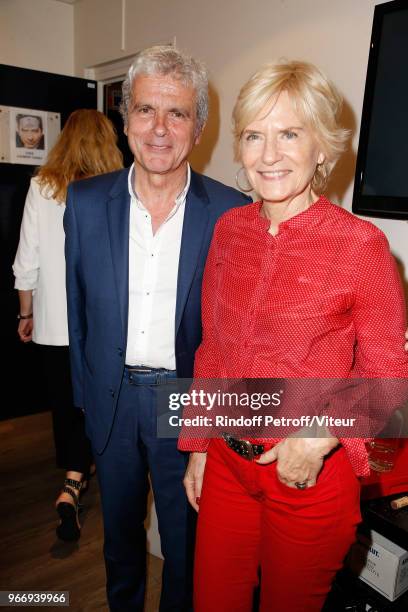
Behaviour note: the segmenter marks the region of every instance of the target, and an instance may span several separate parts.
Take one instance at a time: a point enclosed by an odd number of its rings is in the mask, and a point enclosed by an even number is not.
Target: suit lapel
[[[120,310],[123,336],[126,340],[128,312],[128,296],[129,252],[129,226],[130,204],[130,197],[128,189],[128,169],[124,169],[109,193],[109,199],[107,203],[107,210],[112,259],[115,277],[116,289],[120,305]]]
[[[201,176],[191,170],[191,178],[190,187],[187,195],[182,234],[178,274],[175,330],[176,336],[178,331],[188,294],[192,283],[198,262],[203,240],[207,227],[209,218],[208,209],[209,200]]]

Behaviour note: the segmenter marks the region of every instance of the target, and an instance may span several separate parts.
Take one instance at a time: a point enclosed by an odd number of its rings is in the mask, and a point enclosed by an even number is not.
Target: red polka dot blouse
[[[350,378],[408,378],[408,357],[404,350],[404,335],[406,324],[404,297],[398,272],[385,235],[376,227],[321,197],[309,209],[280,224],[277,236],[268,233],[269,221],[260,216],[261,202],[232,209],[222,216],[216,226],[205,269],[202,298],[203,340],[196,354],[194,377],[199,378]],[[351,438],[342,440],[356,473],[360,475],[368,472],[367,456],[364,439]],[[209,440],[181,435],[178,447],[183,450],[205,451]]]

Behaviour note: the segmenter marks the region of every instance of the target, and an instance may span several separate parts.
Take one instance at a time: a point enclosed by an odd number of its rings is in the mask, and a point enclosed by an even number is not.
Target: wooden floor
[[[70,611],[81,611],[108,610],[105,595],[105,576],[102,552],[103,536],[99,494],[96,478],[92,478],[90,488],[81,498],[86,508],[81,516],[82,532],[79,542],[74,544],[61,543],[55,536],[57,517],[53,504],[63,479],[63,473],[55,468],[50,412],[35,415],[0,422],[0,590],[64,590],[70,592]],[[149,554],[146,612],[158,611],[162,560]]]

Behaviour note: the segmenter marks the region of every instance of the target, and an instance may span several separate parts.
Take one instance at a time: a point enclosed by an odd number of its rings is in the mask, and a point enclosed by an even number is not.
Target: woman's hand
[[[195,452],[191,453],[183,482],[188,499],[193,508],[198,512],[202,486],[207,456],[207,452]]]
[[[20,319],[17,331],[21,341],[25,343],[26,343],[32,340],[33,323],[33,319],[32,318],[30,319]]]
[[[22,290],[18,290],[20,309],[20,313],[26,315],[29,313],[33,313],[33,294],[32,290]],[[26,343],[32,340],[33,322],[33,318],[25,318],[19,320],[18,328],[17,332],[22,342]]]
[[[315,438],[310,438],[288,437],[266,452],[256,462],[260,464],[268,464],[277,460],[277,475],[279,480],[289,487],[296,488],[295,483],[302,483],[307,482],[308,487],[314,486],[324,461],[324,457],[334,448],[339,444],[338,439],[333,437]]]

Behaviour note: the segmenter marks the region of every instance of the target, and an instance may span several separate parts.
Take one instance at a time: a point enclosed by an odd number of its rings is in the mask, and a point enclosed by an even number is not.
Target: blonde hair
[[[277,98],[281,92],[286,91],[291,99],[295,110],[311,128],[325,156],[325,161],[317,166],[312,182],[312,189],[320,194],[325,189],[330,173],[341,154],[346,148],[351,132],[339,126],[339,119],[343,100],[336,88],[318,68],[309,63],[298,61],[283,61],[265,65],[248,80],[241,89],[233,111],[234,154],[236,160],[240,160],[240,142],[244,130],[272,100]]]
[[[73,112],[69,117],[54,146],[49,152],[46,163],[38,169],[37,175],[41,190],[45,197],[52,197],[60,203],[65,202],[68,184],[72,181],[120,169],[123,165],[123,157],[117,146],[117,137],[115,129],[110,120],[101,112],[91,109],[80,109]]]

